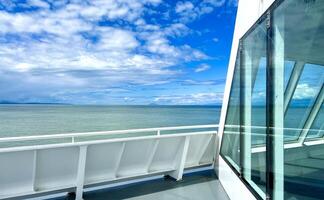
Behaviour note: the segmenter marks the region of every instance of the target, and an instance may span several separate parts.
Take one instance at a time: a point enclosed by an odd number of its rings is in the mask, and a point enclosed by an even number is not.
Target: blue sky
[[[89,1],[71,0],[32,0],[20,1],[0,0],[0,53],[1,57],[0,72],[0,101],[88,104],[194,104],[220,104],[222,100],[233,32],[237,5],[236,0],[167,1],[157,0],[93,0]]]

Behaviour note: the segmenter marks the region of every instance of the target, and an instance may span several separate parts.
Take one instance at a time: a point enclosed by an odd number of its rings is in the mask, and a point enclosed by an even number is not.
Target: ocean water
[[[221,107],[217,106],[87,106],[65,105],[16,105],[0,105],[0,137],[6,137],[66,133],[115,130],[139,128],[149,128],[171,126],[200,125],[209,124],[218,124],[220,115]]]
[[[43,104],[17,105],[18,104],[4,105],[0,105],[0,137],[6,137],[68,133],[83,132],[116,130],[140,128],[148,128],[172,126],[200,125],[211,124],[218,124],[221,110],[221,106],[87,106],[65,105],[47,105]],[[290,108],[285,118],[285,127],[294,128],[300,128],[306,117],[309,109],[301,107]],[[257,106],[253,111],[253,125],[258,126],[265,126],[265,109]],[[323,108],[321,111],[310,129],[319,129],[323,124]],[[285,131],[285,140],[297,139],[300,131]],[[265,139],[265,133],[261,132],[262,136],[257,136],[253,137],[253,143],[264,143]]]

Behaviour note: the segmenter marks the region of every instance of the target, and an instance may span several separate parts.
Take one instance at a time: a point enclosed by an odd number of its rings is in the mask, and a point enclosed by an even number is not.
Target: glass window
[[[240,113],[240,67],[239,69],[240,60],[239,53],[238,53],[231,89],[226,119],[221,148],[221,154],[239,173],[240,169]]]
[[[243,108],[242,112],[243,116],[242,122],[243,128],[243,142],[244,140],[243,151],[244,158],[243,165],[243,176],[259,194],[260,196],[264,196],[266,180],[265,167],[265,151],[254,153],[253,148],[257,146],[261,146],[265,147],[266,131],[265,127],[266,125],[266,68],[267,61],[266,54],[267,30],[265,20],[264,20],[256,26],[247,36],[242,39],[243,47],[243,58],[241,62],[241,70],[244,70],[241,74],[244,84],[240,85],[243,92],[243,99],[242,97]]]
[[[320,109],[319,112],[316,117],[307,136],[307,140],[324,140],[324,108],[324,104],[323,101]]]
[[[320,0],[304,1],[306,0],[284,0],[273,12],[274,41],[279,37],[280,43],[275,41],[274,45],[280,45],[284,48],[275,48],[274,55],[283,55],[274,59],[282,59],[282,61],[291,60],[296,63],[289,77],[289,82],[285,91],[293,91],[290,96],[288,92],[285,93],[285,103],[289,103],[284,115],[284,137],[286,144],[284,148],[284,199],[293,199],[297,200],[312,199],[324,199],[324,140],[320,131],[315,131],[312,129],[323,129],[324,120],[323,111],[324,58],[323,54],[324,46],[324,1]],[[305,145],[305,138],[309,139],[307,143]],[[274,64],[276,68],[281,66]],[[287,71],[287,65],[284,70]],[[277,76],[272,79],[276,80]]]
[[[265,14],[248,32],[241,40],[242,48],[236,63],[234,77],[231,90],[221,149],[221,154],[242,176],[247,182],[261,197],[265,199],[265,191],[269,192],[270,198],[275,200],[288,199],[300,200],[309,199],[324,199],[324,102],[324,0],[284,0],[271,8],[270,13],[271,17],[270,26],[266,27]],[[266,173],[273,175],[271,180],[267,179]],[[271,38],[267,38],[268,31],[272,31]],[[273,185],[266,190],[266,182]],[[269,139],[267,144],[265,138]],[[267,163],[270,167],[266,168]]]
[[[295,62],[291,61],[286,61],[286,59],[284,64],[285,66],[284,74],[285,72],[284,79],[284,87],[286,88],[290,77],[294,66]]]
[[[285,127],[293,129],[294,130],[289,130],[285,131],[285,141],[294,140],[298,140],[301,132],[308,118],[316,99],[323,84],[324,76],[324,67],[319,65],[305,64],[305,65],[301,74],[293,95],[285,114]]]

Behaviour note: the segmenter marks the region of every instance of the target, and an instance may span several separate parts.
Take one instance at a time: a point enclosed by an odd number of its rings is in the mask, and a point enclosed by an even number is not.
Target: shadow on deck
[[[182,200],[180,199],[193,200],[205,199],[212,200],[212,199],[219,200],[225,200],[229,199],[225,191],[221,185],[215,174],[213,170],[206,170],[208,171],[196,172],[184,175],[183,180],[177,182],[172,179],[167,177],[159,179],[136,183],[104,189],[94,191],[84,192],[84,200],[117,200],[121,199],[148,200],[154,199],[155,200]],[[73,196],[68,197],[51,199],[54,200],[74,200]]]

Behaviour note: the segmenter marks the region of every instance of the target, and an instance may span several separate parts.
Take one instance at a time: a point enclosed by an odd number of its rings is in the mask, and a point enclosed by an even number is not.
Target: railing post
[[[157,134],[159,137],[160,133],[160,130],[157,130]]]
[[[32,187],[33,191],[36,191],[36,181],[37,165],[37,150],[34,150],[33,161],[33,170],[32,183],[33,183]]]
[[[190,136],[186,136],[185,139],[184,143],[183,148],[178,154],[176,160],[177,160],[176,169],[176,170],[168,174],[170,176],[178,181],[182,179],[183,174],[186,160],[187,156],[188,148],[189,148]]]
[[[76,184],[76,195],[75,199],[78,200],[82,200],[83,198],[83,188],[84,184],[85,168],[86,162],[87,146],[80,146],[79,158],[78,165],[77,177]]]
[[[219,177],[219,161],[220,149],[220,145],[219,140],[220,142],[219,133],[220,132],[216,131],[214,142],[214,144],[216,148],[215,156],[214,158],[213,167],[215,170],[215,174],[216,172],[217,177]]]

